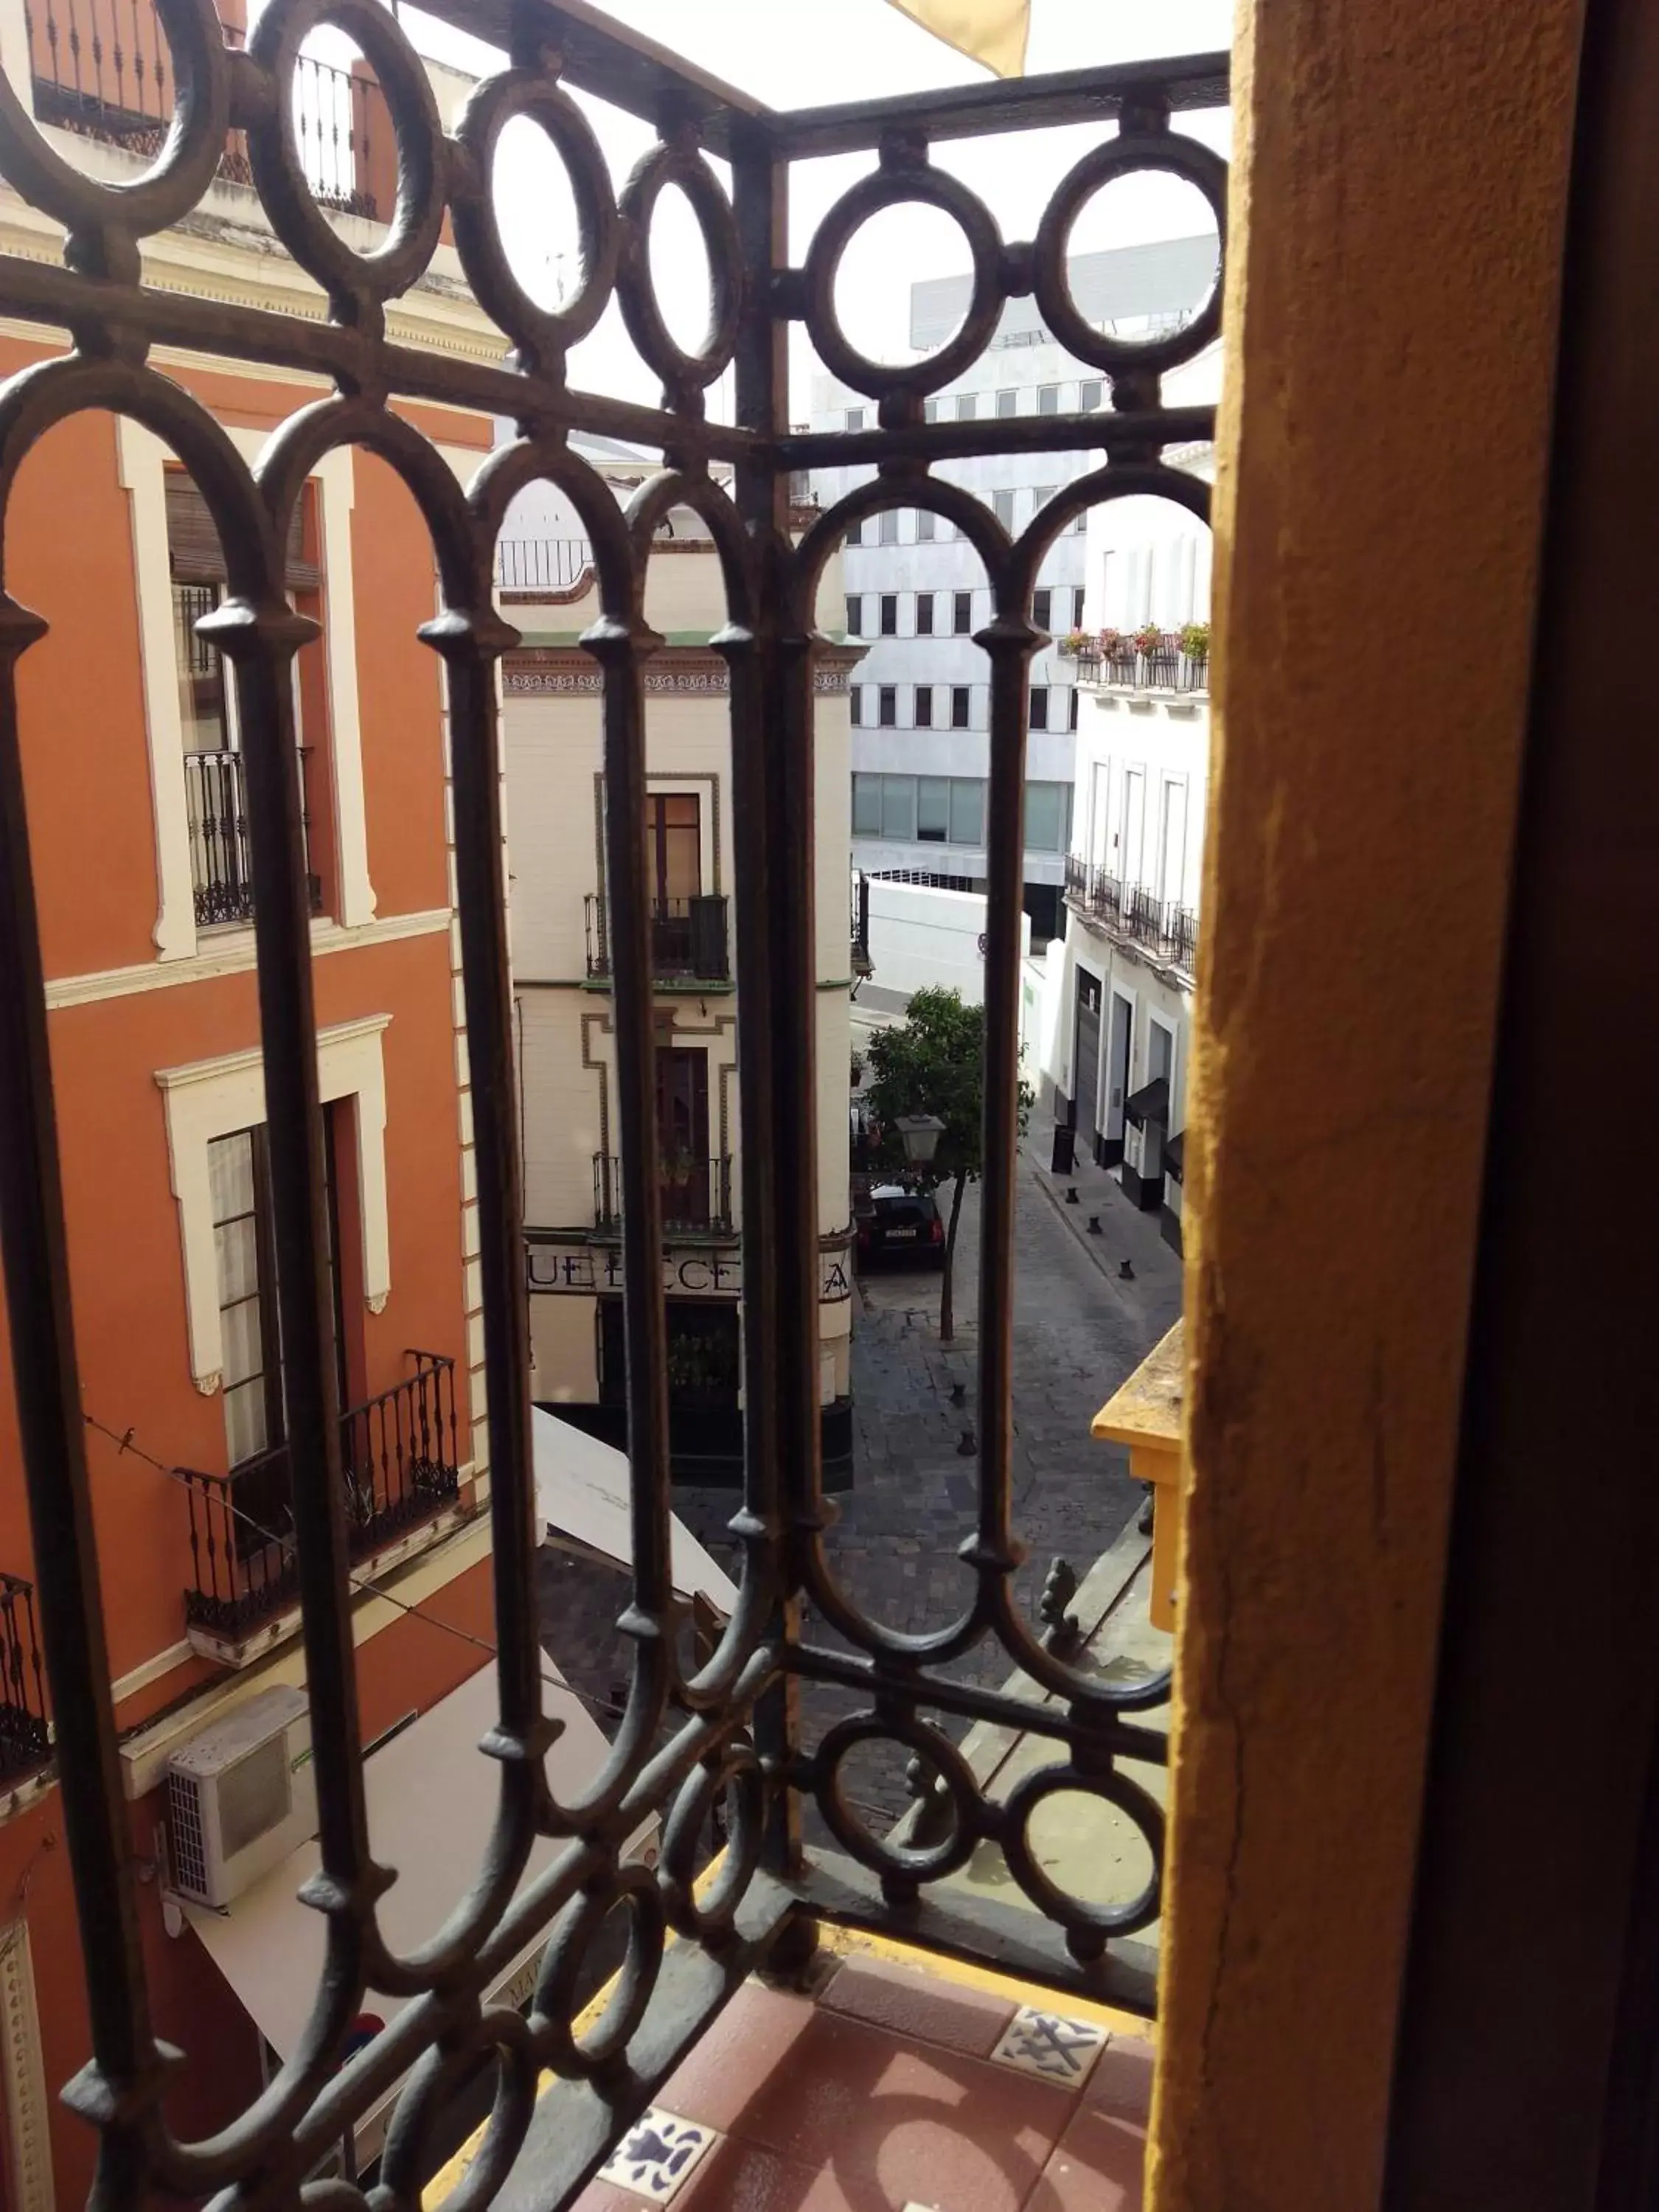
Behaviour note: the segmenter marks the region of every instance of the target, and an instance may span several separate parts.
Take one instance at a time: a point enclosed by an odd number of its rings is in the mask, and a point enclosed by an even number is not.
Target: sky
[[[619,22],[694,60],[701,69],[775,106],[816,105],[987,80],[988,72],[926,33],[884,0],[614,0],[608,10]],[[872,219],[854,240],[842,263],[836,301],[848,339],[878,361],[908,360],[908,284],[918,277],[966,270],[969,255],[957,226],[938,210],[903,205]],[[1232,0],[1033,0],[1029,72],[1214,50],[1229,44]],[[535,125],[520,118],[503,132],[495,165],[496,207],[509,258],[522,284],[548,306],[576,286],[580,268],[572,202],[559,158]],[[1101,134],[1095,125],[939,145],[932,156],[984,198],[1006,240],[1030,239],[1054,185]],[[1197,193],[1175,179],[1146,175],[1119,180],[1085,206],[1072,234],[1074,251],[1191,234],[1212,226]],[[651,265],[665,322],[677,342],[695,349],[706,322],[707,267],[699,228],[675,187],[660,196],[651,238]],[[614,301],[596,329],[570,356],[571,382],[587,389],[654,405],[657,380],[633,351]],[[793,164],[791,184],[791,256],[799,263],[821,217],[875,160],[866,154]],[[655,136],[647,125],[579,93],[618,186]],[[416,44],[434,57],[480,70],[496,65],[488,50],[408,5],[402,18]],[[800,333],[792,356],[792,415],[805,420],[815,357]],[[1183,118],[1182,125],[1224,153],[1228,118],[1220,114]],[[729,416],[729,391],[712,396],[710,414]]]

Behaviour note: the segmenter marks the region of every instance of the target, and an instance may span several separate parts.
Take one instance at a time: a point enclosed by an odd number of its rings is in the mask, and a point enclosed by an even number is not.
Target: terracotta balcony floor
[[[1153,2051],[1138,2022],[1097,2013],[1087,2020],[1023,2005],[1013,1984],[997,1992],[881,1955],[858,1952],[830,1960],[811,1997],[781,1992],[752,1980],[743,1988],[578,2203],[578,2212],[636,2212],[642,2203],[672,2203],[678,2212],[1127,2212],[1139,2206]]]

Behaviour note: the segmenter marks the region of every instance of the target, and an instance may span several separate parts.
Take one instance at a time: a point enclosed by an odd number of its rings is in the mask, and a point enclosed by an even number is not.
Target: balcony
[[[175,90],[171,52],[153,0],[47,0],[28,16],[34,112],[39,121],[122,149],[149,164],[160,155],[173,121]],[[389,219],[397,186],[395,134],[383,91],[365,63],[348,70],[303,53],[296,60],[292,86],[295,128],[301,168],[313,194],[324,209],[377,221]],[[219,180],[250,187],[254,183],[244,130],[232,129],[216,168]],[[245,33],[234,22],[221,25],[226,45],[243,46]]]
[[[501,540],[496,549],[495,580],[498,589],[507,594],[520,593],[533,597],[572,592],[593,569],[592,546],[587,538],[538,538]]]
[[[732,1234],[733,1224],[732,1204],[732,1160],[727,1154],[704,1160],[679,1157],[659,1163],[658,1180],[664,1230],[671,1234],[696,1233]],[[619,1231],[623,1215],[623,1164],[617,1156],[598,1154],[593,1158],[595,1228],[608,1234]]]
[[[1079,681],[1110,690],[1150,693],[1207,695],[1209,689],[1209,657],[1207,647],[1200,652],[1183,649],[1180,633],[1167,633],[1153,642],[1134,637],[1106,635],[1079,649],[1074,655]]]
[[[51,1756],[51,1736],[47,1721],[43,1669],[37,1636],[33,1583],[10,1573],[0,1573],[0,1790],[11,1792],[44,1769]]]
[[[649,909],[653,975],[659,982],[729,986],[731,979],[726,898],[718,894],[652,900]],[[612,971],[609,916],[605,898],[592,895],[586,899],[586,974],[590,982],[607,982]]]
[[[254,913],[252,851],[248,835],[245,764],[240,750],[222,750],[185,754],[185,796],[196,922],[199,928],[250,923]],[[301,788],[301,823],[309,861],[311,826],[308,790],[312,748],[297,749]],[[316,916],[323,912],[323,891],[320,876],[307,867],[307,890],[310,912]]]
[[[299,1565],[289,1507],[289,1449],[284,1443],[244,1462],[225,1475],[180,1468],[189,1491],[191,1577],[184,1595],[191,1639],[209,1656],[239,1664],[270,1639],[257,1635],[300,1604]],[[411,1351],[415,1371],[404,1380],[343,1413],[339,1427],[349,1548],[354,1560],[365,1561],[382,1553],[456,1504],[459,1493],[459,1454],[453,1360],[439,1355]]]
[[[1073,910],[1144,949],[1150,957],[1192,975],[1196,969],[1199,925],[1197,912],[1176,902],[1161,902],[1145,886],[1127,885],[1112,873],[1071,854],[1066,862],[1065,896]]]

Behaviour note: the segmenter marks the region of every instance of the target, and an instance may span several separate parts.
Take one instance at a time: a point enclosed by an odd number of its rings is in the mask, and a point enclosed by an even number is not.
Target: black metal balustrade
[[[870,878],[865,871],[860,870],[854,873],[852,884],[850,927],[850,955],[852,975],[855,978],[867,978],[874,973],[870,951]]]
[[[568,590],[592,569],[592,549],[587,538],[502,539],[496,547],[496,581],[502,590],[534,592]]]
[[[651,969],[656,979],[726,982],[731,979],[726,899],[723,895],[711,894],[648,901],[647,915]],[[612,975],[613,945],[611,922],[605,897],[592,895],[586,899],[586,973],[592,980]]]
[[[724,1154],[706,1160],[683,1155],[659,1157],[657,1180],[662,1224],[669,1232],[704,1231],[729,1234],[732,1225],[731,1158]],[[595,1228],[611,1232],[620,1229],[623,1217],[623,1178],[622,1161],[615,1156],[600,1153],[593,1156]]]
[[[136,413],[173,448],[203,491],[228,565],[247,842],[263,886],[255,921],[288,1428],[292,1586],[301,1601],[319,1817],[325,1959],[309,2027],[253,2106],[208,2142],[178,2134],[149,1985],[145,1915],[122,1801],[26,822],[16,667],[45,624],[15,608],[0,659],[0,1228],[7,1314],[69,1851],[93,1997],[93,2057],[65,2094],[102,2134],[100,2212],[210,2198],[221,2212],[290,2212],[303,2181],[347,2133],[396,2093],[373,2203],[417,2202],[450,2121],[453,2097],[495,2075],[499,2093],[462,2189],[470,2212],[507,2190],[538,2212],[567,2206],[752,1966],[800,1967],[825,1917],[902,1934],[1002,1971],[1150,2013],[1156,1974],[1135,1940],[1159,1915],[1164,1835],[1161,1808],[1123,1763],[1167,1760],[1167,1735],[1145,1718],[1169,1693],[1085,1672],[1043,1637],[1016,1600],[1012,1305],[1032,590],[1058,536],[1119,495],[1168,496],[1206,520],[1211,495],[1159,453],[1213,436],[1213,409],[1163,404],[1162,376],[1215,335],[1219,288],[1181,331],[1121,338],[1089,326],[1066,287],[1073,221],[1103,185],[1124,173],[1174,172],[1212,210],[1224,247],[1226,170],[1178,125],[1227,98],[1220,54],[779,113],[625,37],[593,12],[524,1],[513,13],[514,66],[474,92],[447,143],[418,56],[390,10],[353,7],[349,28],[387,92],[403,162],[396,219],[382,252],[353,252],[316,208],[289,125],[298,40],[312,0],[267,0],[245,57],[215,37],[210,13],[165,0],[179,81],[193,88],[142,193],[112,193],[39,160],[15,112],[0,112],[0,173],[67,234],[62,263],[0,252],[0,315],[63,332],[65,351],[11,380],[0,404],[0,489],[34,447],[82,410]],[[497,1717],[479,1784],[494,1794],[486,1863],[445,1930],[415,1957],[392,1961],[370,1849],[349,1614],[359,1542],[339,1498],[360,1448],[337,1410],[325,1262],[313,962],[295,923],[307,871],[288,791],[297,643],[282,570],[289,520],[308,473],[337,446],[368,447],[399,473],[434,540],[442,608],[421,635],[441,655],[447,686],[459,918],[474,1110],[490,1461]],[[816,602],[826,568],[852,526],[895,508],[924,509],[951,527],[982,570],[991,615],[975,1524],[957,1618],[901,1636],[860,1610],[838,1575],[822,1487],[814,900]],[[602,1777],[561,1798],[545,1771],[524,1255],[499,784],[495,541],[520,491],[545,479],[569,500],[592,544],[599,614],[612,1138],[621,1161],[621,1265],[633,1530],[627,1711]],[[659,945],[646,836],[644,575],[660,524],[693,509],[720,554],[727,616],[739,1106],[742,1148],[744,1501],[740,1598],[712,1657],[693,1675],[673,1631],[663,1200],[655,1091]],[[921,199],[962,228],[972,264],[970,304],[959,331],[927,359],[889,368],[864,356],[836,316],[835,282],[847,244],[870,216]],[[226,128],[245,131],[253,181],[276,237],[319,289],[316,313],[285,313],[145,287],[139,245],[206,191]],[[557,135],[585,233],[577,292],[556,310],[536,306],[511,275],[491,188],[495,135],[514,115]],[[1113,405],[1085,414],[927,421],[925,403],[972,369],[1014,296],[1109,386]],[[1010,240],[934,145],[998,131],[1075,125],[1091,136],[1030,240]],[[267,446],[257,480],[185,383],[149,364],[226,356],[334,387],[311,393]],[[386,334],[384,306],[420,279],[447,217],[468,282],[503,337],[502,359],[423,349]],[[1143,1874],[1109,1902],[1062,1889],[1040,1863],[1031,1834],[1058,1792],[1106,1805],[1138,1838]],[[642,243],[659,192],[679,187],[702,226],[713,279],[709,328],[688,353],[665,331]],[[849,1796],[847,1761],[868,1743],[896,1747],[943,1793],[926,1843],[878,1833]],[[938,468],[976,453],[1046,466],[1065,452],[1090,457],[1016,539],[983,503]],[[663,403],[650,408],[569,383],[568,351],[615,300]],[[867,428],[792,430],[787,368],[793,326],[868,407]],[[785,265],[793,165],[841,153],[879,158]],[[479,412],[513,426],[468,493],[407,403]],[[567,84],[619,104],[663,132],[619,193]],[[592,1934],[620,1907],[632,1936],[604,2021],[575,2041],[576,1992]],[[1046,1746],[993,1798],[957,1747],[975,1721]],[[570,430],[601,434],[665,456],[620,507]],[[850,467],[858,485],[792,541],[790,478],[802,470]],[[524,2016],[481,2002],[509,1961],[546,1942]],[[940,1885],[977,1854],[1000,1855],[1016,1905]],[[805,1726],[796,1686],[838,1686],[848,1710],[821,1733]],[[349,2048],[353,2019],[392,1989],[408,2002],[368,2044]],[[623,1863],[623,1844],[648,1816],[662,1820],[659,1864]],[[695,1889],[715,1808],[726,1804],[722,1871]],[[330,2212],[367,2212],[357,2181],[319,2185]],[[703,398],[732,368],[732,421],[712,421]],[[481,27],[472,0],[426,0],[462,29]],[[836,1848],[805,1847],[803,1809],[814,1805]],[[155,1249],[120,1263],[161,1271],[177,1264]]]
[[[459,1447],[453,1359],[418,1351],[409,1353],[416,1370],[403,1381],[343,1414],[339,1422],[340,1462],[349,1556],[355,1561],[366,1559],[454,1504],[459,1493]],[[184,1595],[189,1624],[223,1637],[238,1637],[299,1602],[301,1589],[290,1449],[286,1442],[242,1462],[226,1475],[180,1468],[189,1492],[191,1580]]]
[[[1182,651],[1174,635],[1150,651],[1127,643],[1120,652],[1103,653],[1097,649],[1083,649],[1075,656],[1079,681],[1122,689],[1178,693],[1207,693],[1209,687],[1209,654],[1191,654]]]
[[[175,75],[169,46],[154,0],[30,0],[26,10],[35,113],[40,121],[128,151],[147,162],[155,159],[166,140],[174,110]],[[228,131],[216,167],[220,179],[247,185],[253,182],[243,131]],[[234,25],[222,26],[228,46],[240,46],[243,35]]]
[[[252,860],[249,835],[245,763],[240,750],[222,749],[185,754],[186,811],[191,862],[195,917],[198,928],[247,922],[253,919]],[[307,894],[309,910],[315,915],[324,909],[321,878],[310,869],[310,812],[308,790],[312,748],[296,747],[301,785],[301,823],[307,856]]]
[[[33,1584],[22,1577],[0,1571],[0,1790],[10,1791],[38,1772],[51,1757],[52,1747],[40,1654],[34,1616]]]
[[[1108,871],[1071,854],[1066,862],[1065,896],[1074,909],[1121,933],[1158,958],[1190,973],[1195,970],[1199,924],[1196,912],[1178,903],[1160,902],[1147,887],[1127,885]]]

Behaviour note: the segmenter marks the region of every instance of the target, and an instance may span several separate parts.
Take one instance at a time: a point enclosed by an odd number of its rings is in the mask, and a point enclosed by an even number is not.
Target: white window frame
[[[171,1185],[179,1208],[191,1375],[198,1392],[212,1396],[222,1387],[223,1354],[208,1148],[211,1140],[266,1122],[263,1054],[255,1048],[156,1073],[165,1106]],[[317,1042],[321,1103],[355,1098],[358,1148],[358,1190],[364,1299],[370,1312],[383,1311],[392,1286],[385,1139],[386,1106],[382,1039],[392,1017],[379,1013],[320,1032]]]
[[[156,859],[157,914],[152,933],[159,961],[194,957],[200,948],[195,918],[164,482],[173,450],[144,425],[117,416],[118,476],[129,497]],[[351,515],[355,500],[355,457],[348,446],[325,454],[314,472],[323,578],[324,636],[330,725],[328,745],[337,872],[337,922],[358,927],[375,920],[377,903],[368,867],[356,632]],[[267,442],[266,433],[232,427],[227,433],[246,460],[256,459]],[[214,932],[216,946],[228,933]]]

